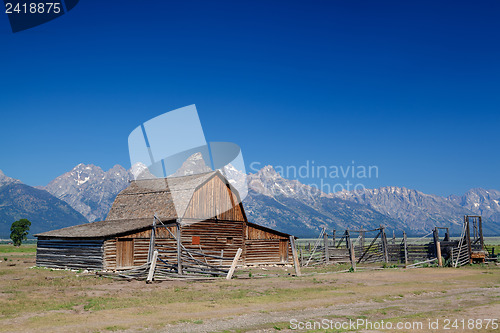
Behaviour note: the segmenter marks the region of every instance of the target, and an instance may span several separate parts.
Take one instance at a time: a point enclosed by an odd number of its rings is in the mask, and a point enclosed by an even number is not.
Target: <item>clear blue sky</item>
[[[12,34],[5,13],[0,15],[1,74],[0,87],[0,170],[31,185],[43,185],[81,162],[95,164],[107,169],[118,163],[129,168],[127,136],[140,123],[172,109],[196,103],[208,141],[231,141],[241,145],[247,163],[301,166],[309,159],[320,165],[376,165],[379,169],[379,178],[365,181],[366,187],[403,186],[441,195],[460,194],[473,187],[500,189],[500,3],[496,0],[464,1],[170,1],[82,0],[73,10],[56,20],[27,31]]]

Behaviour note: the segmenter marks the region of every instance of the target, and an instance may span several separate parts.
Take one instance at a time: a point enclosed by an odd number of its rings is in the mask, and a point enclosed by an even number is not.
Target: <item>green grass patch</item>
[[[122,331],[126,329],[126,327],[122,326],[115,325],[106,327],[105,326],[105,330],[110,331]]]
[[[11,245],[0,245],[0,253],[36,253],[36,244],[26,244],[19,247],[18,247]]]

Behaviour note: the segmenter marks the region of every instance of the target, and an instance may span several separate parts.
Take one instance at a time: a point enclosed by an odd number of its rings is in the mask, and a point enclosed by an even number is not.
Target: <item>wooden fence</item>
[[[371,263],[386,263],[403,264],[407,266],[413,266],[422,263],[429,263],[437,260],[437,244],[443,251],[443,255],[447,258],[460,256],[460,265],[465,262],[464,252],[459,253],[457,246],[458,242],[437,242],[435,230],[417,240],[409,241],[404,233],[403,237],[399,240],[394,236],[388,241],[384,226],[373,230],[346,230],[337,242],[335,238],[336,231],[329,235],[324,228],[314,244],[300,245],[299,250],[300,262],[302,266],[310,266],[341,263],[351,263],[354,268],[356,264]]]

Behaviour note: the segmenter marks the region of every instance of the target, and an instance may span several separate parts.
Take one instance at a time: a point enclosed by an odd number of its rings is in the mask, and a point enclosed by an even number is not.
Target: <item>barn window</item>
[[[200,236],[192,236],[192,245],[200,245]]]
[[[233,244],[233,238],[231,237],[227,237],[226,242],[226,244]]]

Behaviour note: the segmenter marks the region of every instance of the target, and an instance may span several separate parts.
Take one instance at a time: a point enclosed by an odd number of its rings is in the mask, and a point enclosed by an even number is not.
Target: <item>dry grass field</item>
[[[463,331],[454,329],[444,330],[445,320],[461,324],[459,320],[480,319],[500,319],[500,267],[492,264],[458,268],[439,268],[366,270],[353,273],[336,273],[345,268],[337,266],[304,269],[302,277],[292,277],[293,268],[276,268],[239,270],[236,279],[201,282],[173,281],[149,284],[139,281],[119,281],[87,273],[34,268],[35,249],[33,244],[16,249],[7,245],[0,245],[0,332],[108,332],[117,331],[140,332],[265,332],[292,331],[291,319],[309,325],[331,320],[330,324],[361,320],[394,324],[422,322],[423,329],[371,329],[349,327],[345,329],[311,327],[298,331],[325,332],[364,331],[400,332]],[[465,330],[471,332],[499,332],[490,325],[487,329],[483,327]],[[428,324],[438,320],[438,329],[429,329]]]

